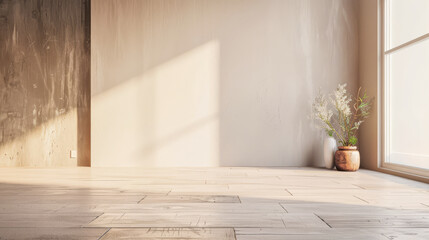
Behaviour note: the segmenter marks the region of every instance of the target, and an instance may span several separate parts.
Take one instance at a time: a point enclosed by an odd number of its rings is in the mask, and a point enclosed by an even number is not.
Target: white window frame
[[[389,6],[385,3],[390,0],[379,0],[379,16],[378,20],[379,30],[379,39],[378,43],[379,53],[378,57],[379,59],[378,73],[379,71],[378,92],[378,106],[380,106],[378,114],[378,126],[379,132],[378,136],[379,150],[379,156],[378,167],[384,169],[389,170],[403,174],[408,175],[425,178],[429,178],[429,170],[415,167],[392,163],[390,163],[387,154],[389,147],[389,128],[389,123],[387,117],[390,113],[389,112],[390,107],[388,106],[389,102],[389,81],[388,74],[389,72],[386,65],[388,55],[395,52],[425,40],[429,40],[429,33],[425,34],[386,51],[385,48],[386,43],[389,39],[385,35],[389,36],[389,33],[385,34],[385,29],[390,29],[385,25],[388,24],[385,20],[388,16],[389,12],[388,10]]]

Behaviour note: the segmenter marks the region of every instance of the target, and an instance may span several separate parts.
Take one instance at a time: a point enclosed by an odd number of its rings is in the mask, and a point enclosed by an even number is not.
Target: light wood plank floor
[[[217,239],[259,239],[263,240],[278,239],[429,239],[429,185],[379,173],[363,170],[352,173],[312,168],[174,168],[152,169],[124,168],[76,168],[44,169],[2,168],[0,172],[0,239]]]

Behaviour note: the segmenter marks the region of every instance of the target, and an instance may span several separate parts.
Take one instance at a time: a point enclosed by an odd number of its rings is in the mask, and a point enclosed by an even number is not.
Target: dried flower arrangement
[[[354,100],[353,111],[350,105],[352,101],[352,96],[347,94],[346,84],[339,84],[333,94],[328,98],[320,92],[318,96],[314,99],[312,113],[312,117],[318,120],[319,126],[326,131],[327,134],[336,138],[339,143],[343,146],[355,146],[357,143],[357,131],[362,123],[369,117],[369,113],[372,101],[367,95],[365,91],[361,97],[361,89],[360,87]]]

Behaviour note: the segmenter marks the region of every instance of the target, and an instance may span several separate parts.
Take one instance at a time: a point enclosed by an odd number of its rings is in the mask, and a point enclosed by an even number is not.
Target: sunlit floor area
[[[210,239],[411,239],[429,239],[429,185],[371,171],[345,172],[313,168],[165,168],[149,169],[127,168],[78,168],[46,169],[13,168],[0,170],[0,239]]]

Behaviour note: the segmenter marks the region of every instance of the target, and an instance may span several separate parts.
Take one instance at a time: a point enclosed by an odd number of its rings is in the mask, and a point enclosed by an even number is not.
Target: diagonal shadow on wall
[[[354,90],[357,74],[357,28],[355,4],[351,1],[182,1],[121,1],[110,0],[92,2],[92,127],[92,157],[97,166],[304,166],[321,164],[321,134],[312,127],[309,119],[311,100],[320,85],[325,90],[334,88],[338,83],[347,81]],[[206,119],[210,116],[215,116],[210,123],[218,125],[209,130],[209,124],[199,125],[201,119]],[[218,102],[210,105],[213,100]]]

